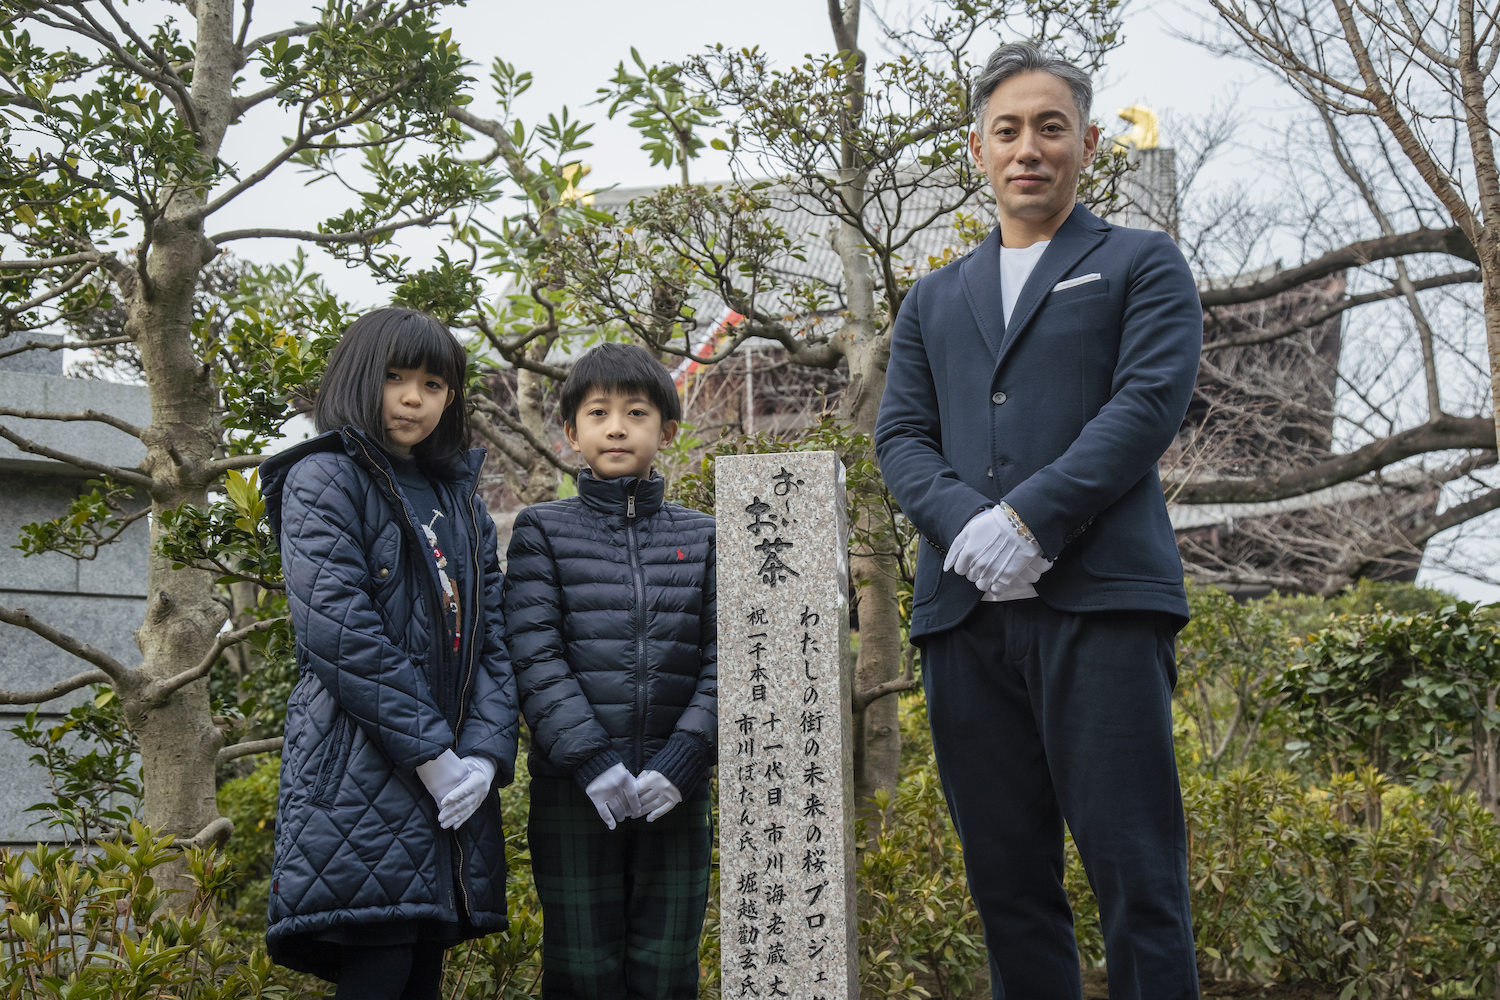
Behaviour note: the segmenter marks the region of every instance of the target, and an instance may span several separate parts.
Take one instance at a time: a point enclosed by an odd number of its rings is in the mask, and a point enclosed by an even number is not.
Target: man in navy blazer
[[[1188,266],[1168,235],[1108,225],[1076,202],[1077,180],[1100,140],[1089,120],[1089,76],[1026,43],[999,48],[974,84],[971,153],[994,187],[1000,224],[974,253],[919,280],[904,299],[895,327],[875,444],[886,482],[921,536],[910,638],[923,649],[923,678],[939,768],[964,851],[971,890],[985,926],[994,1000],[1079,1000],[1080,970],[1063,878],[1063,822],[1075,838],[1100,906],[1111,998],[1174,1000],[1198,997],[1182,806],[1172,742],[1171,693],[1176,681],[1174,637],[1188,616],[1182,570],[1156,467],[1182,422],[1195,381],[1202,336],[1201,306]]]

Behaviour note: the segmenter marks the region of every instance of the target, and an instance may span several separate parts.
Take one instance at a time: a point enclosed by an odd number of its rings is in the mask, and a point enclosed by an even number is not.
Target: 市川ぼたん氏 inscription
[[[858,995],[854,873],[849,686],[844,675],[848,639],[847,532],[843,467],[833,452],[792,452],[772,455],[722,456],[715,462],[718,563],[722,988],[727,1000],[852,1000]]]

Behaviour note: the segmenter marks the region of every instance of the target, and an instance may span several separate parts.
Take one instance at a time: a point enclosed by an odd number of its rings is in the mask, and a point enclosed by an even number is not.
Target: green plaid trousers
[[[533,872],[544,912],[542,997],[546,1000],[696,1000],[699,944],[707,901],[711,861],[709,784],[706,780],[670,812],[652,824],[643,819],[625,820],[610,832],[583,791],[570,779],[533,776],[528,830]]]

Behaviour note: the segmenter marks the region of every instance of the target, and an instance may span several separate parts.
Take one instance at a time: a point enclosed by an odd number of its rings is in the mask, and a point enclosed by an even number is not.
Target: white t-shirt
[[[1008,327],[1015,305],[1025,284],[1036,264],[1049,245],[1051,240],[1043,240],[1024,248],[1001,247],[1001,287],[1004,323]],[[1015,583],[997,595],[986,591],[981,600],[995,602],[1034,598],[1038,596],[1033,585],[1024,583]]]

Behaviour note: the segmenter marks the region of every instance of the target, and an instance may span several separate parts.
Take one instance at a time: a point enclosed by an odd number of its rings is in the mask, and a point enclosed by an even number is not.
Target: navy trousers
[[[1185,826],[1172,740],[1171,691],[1175,684],[1174,618],[1148,610],[1069,614],[1033,600],[980,604],[960,626],[924,640],[923,679],[937,759],[946,798],[961,840],[971,892],[984,925],[994,1000],[1080,1000],[1081,981],[1071,912],[1064,888],[1063,821],[1074,836],[1100,906],[1111,1000],[1197,1000],[1199,994],[1188,887]]]

